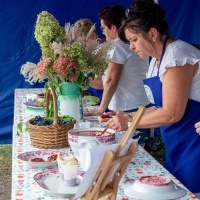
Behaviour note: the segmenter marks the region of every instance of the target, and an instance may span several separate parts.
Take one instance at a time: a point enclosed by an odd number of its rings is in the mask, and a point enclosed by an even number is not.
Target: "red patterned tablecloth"
[[[42,190],[34,180],[33,177],[36,173],[46,170],[45,168],[32,168],[24,162],[18,159],[17,158],[18,154],[25,152],[35,150],[39,150],[31,146],[30,143],[29,134],[24,132],[17,136],[17,123],[21,122],[25,123],[31,116],[39,112],[27,107],[23,104],[26,100],[26,95],[30,93],[40,93],[44,91],[41,89],[15,89],[15,103],[14,114],[13,137],[13,144],[12,167],[12,200],[63,200],[68,198],[63,198]],[[118,191],[118,200],[131,200],[132,198],[125,196],[123,188],[124,188],[131,184],[142,176],[149,175],[159,175],[168,177],[174,181],[175,183],[184,188],[188,191],[186,196],[179,199],[184,200],[197,200],[197,198],[189,191],[173,176],[159,163],[151,156],[141,147],[139,146],[135,156],[133,158],[127,169],[125,174],[120,183]],[[67,152],[67,148],[59,150],[62,151]],[[42,109],[40,112],[44,112]]]

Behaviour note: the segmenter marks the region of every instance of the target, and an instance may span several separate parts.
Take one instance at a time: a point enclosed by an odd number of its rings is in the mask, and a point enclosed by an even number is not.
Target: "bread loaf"
[[[101,122],[106,122],[113,117],[111,115],[107,115],[105,114],[100,116],[99,115],[98,120]]]
[[[69,158],[63,162],[63,165],[70,165],[68,166],[78,165],[78,161],[75,157],[71,157]]]

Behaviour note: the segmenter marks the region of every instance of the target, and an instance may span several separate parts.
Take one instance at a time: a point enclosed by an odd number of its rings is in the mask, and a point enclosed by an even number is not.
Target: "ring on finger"
[[[112,128],[115,129],[116,129],[116,125],[113,125]]]

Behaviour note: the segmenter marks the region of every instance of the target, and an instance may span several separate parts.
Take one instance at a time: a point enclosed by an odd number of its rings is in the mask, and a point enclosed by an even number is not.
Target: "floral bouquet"
[[[86,37],[79,38],[75,41],[72,40],[72,33],[73,25],[70,25],[70,23],[65,24],[65,27],[61,27],[57,19],[46,11],[42,11],[37,18],[34,35],[36,39],[40,45],[42,53],[42,56],[39,62],[36,64],[28,62],[21,67],[21,73],[30,84],[34,84],[36,82],[42,82],[46,80],[48,81],[46,82],[47,88],[52,87],[56,92],[56,94],[60,94],[60,84],[64,82],[72,82],[79,86],[81,89],[85,89],[89,84],[89,78],[97,76],[97,77],[101,77],[108,66],[109,58],[108,52],[112,49],[112,42],[105,42],[102,44],[100,46],[98,40],[90,40],[89,38],[91,34],[95,29],[94,25],[88,33]]]
[[[57,96],[61,94],[60,85],[65,82],[72,82],[82,89],[86,88],[89,84],[89,78],[94,76],[101,77],[108,65],[109,58],[108,53],[112,47],[111,42],[105,42],[99,46],[98,40],[90,40],[89,38],[95,27],[93,26],[86,37],[79,38],[75,41],[72,40],[72,30],[73,26],[68,23],[63,27],[60,26],[58,20],[53,16],[44,10],[38,16],[36,23],[34,35],[40,46],[42,53],[40,61],[36,64],[28,62],[21,67],[21,73],[30,84],[34,84],[36,82],[42,82],[46,80],[45,89],[46,87],[46,117],[40,118],[38,124],[38,118],[31,119],[25,124],[28,128],[32,145],[39,148],[61,148],[67,146],[67,136],[68,130],[72,129],[76,121],[74,118],[64,115],[58,117]],[[50,94],[53,100],[50,104]],[[23,126],[18,125],[18,129]],[[49,120],[51,120],[51,124],[49,124]]]

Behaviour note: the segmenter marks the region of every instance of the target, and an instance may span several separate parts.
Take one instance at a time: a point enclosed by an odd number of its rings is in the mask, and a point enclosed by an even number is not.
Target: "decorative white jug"
[[[58,104],[59,109],[59,113],[61,116],[66,115],[68,115],[74,118],[78,122],[80,122],[83,118],[82,100],[79,86],[76,85],[76,84],[69,82],[63,82],[60,86],[61,96],[60,94],[58,98],[59,106]]]

